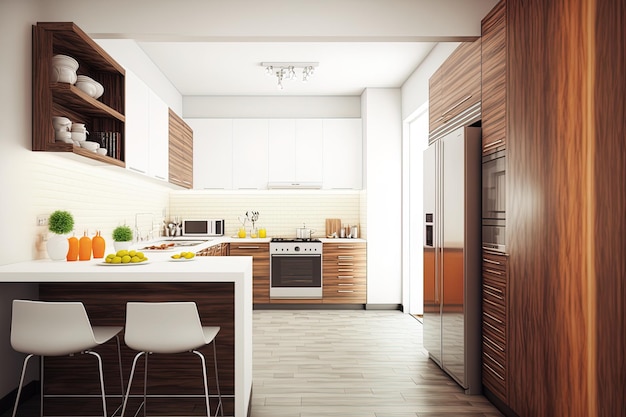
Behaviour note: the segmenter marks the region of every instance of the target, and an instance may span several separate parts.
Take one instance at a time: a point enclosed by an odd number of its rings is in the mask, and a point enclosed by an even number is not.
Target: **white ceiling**
[[[360,95],[365,88],[399,88],[427,55],[436,43],[429,42],[137,42],[160,70],[183,96],[206,95],[214,96],[287,95]],[[307,83],[303,83],[300,72],[297,80],[283,82],[284,90],[277,89],[277,76],[268,76],[260,63],[267,62],[320,62],[314,74]]]

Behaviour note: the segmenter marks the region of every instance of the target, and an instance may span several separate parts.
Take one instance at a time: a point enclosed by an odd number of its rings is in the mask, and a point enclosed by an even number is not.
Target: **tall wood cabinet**
[[[503,125],[507,159],[506,183],[507,237],[506,281],[497,274],[485,273],[485,300],[494,301],[486,307],[485,326],[503,321],[507,339],[502,346],[494,329],[484,330],[489,339],[483,365],[497,370],[499,363],[504,365],[504,390],[495,373],[485,375],[484,385],[507,409],[502,409],[511,415],[528,416],[566,415],[574,417],[622,415],[626,405],[626,360],[623,355],[626,350],[626,286],[624,282],[626,242],[626,194],[621,180],[626,177],[626,121],[621,115],[626,114],[626,49],[624,45],[626,10],[621,1],[611,0],[604,2],[532,0],[524,2],[501,2],[483,22],[485,48],[484,59],[503,59],[505,89],[503,98],[494,100],[494,104],[505,104],[504,116],[489,117],[489,110],[484,110],[483,129],[488,137],[497,138]],[[497,87],[489,92],[490,71],[499,64],[484,65],[483,102],[488,108],[489,95],[502,96]],[[501,40],[496,48],[489,48],[490,33]],[[502,47],[503,51],[490,55],[485,53]]]
[[[125,101],[125,70],[84,32],[72,22],[40,22],[32,27],[33,86],[32,151],[64,152],[71,153],[100,162],[124,167]],[[117,138],[117,153],[112,156],[103,156],[70,143],[56,142],[52,120],[54,116],[68,117],[73,123],[84,123],[87,129],[93,135],[97,132],[102,132]],[[73,85],[60,82],[51,82],[52,57],[58,54],[68,55],[80,63],[76,74],[89,76],[104,86],[104,93],[100,98],[94,99]]]

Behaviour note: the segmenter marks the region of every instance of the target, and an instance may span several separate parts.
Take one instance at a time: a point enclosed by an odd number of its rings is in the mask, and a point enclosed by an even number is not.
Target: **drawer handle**
[[[355,284],[351,283],[340,283],[337,285],[342,286],[352,286]]]
[[[491,285],[483,283],[483,286],[488,289],[494,292],[498,293],[503,294],[503,291],[500,289]]]
[[[236,248],[241,249],[260,249],[260,247],[258,246],[239,246]]]
[[[352,246],[345,246],[339,245],[338,248],[341,249],[353,249],[356,247]]]
[[[338,259],[341,260],[351,260],[355,257],[351,256],[338,256]]]
[[[499,144],[503,142],[503,139],[499,139],[499,140],[493,142],[489,144],[484,146],[483,149],[486,150],[490,148],[498,146]]]
[[[487,322],[483,322],[484,324],[485,325],[489,327],[493,330],[504,336],[504,333],[499,329]]]
[[[504,378],[501,376],[493,369],[488,365],[484,363],[483,362],[483,366],[485,366],[489,370],[497,377],[504,382]]]
[[[496,303],[490,300],[485,299],[483,300],[484,302],[496,307],[500,307],[500,308],[504,307],[503,305],[499,304]],[[487,314],[486,312],[485,314]]]
[[[337,265],[340,266],[354,266],[354,264],[352,263],[338,262]]]
[[[501,276],[504,274],[502,272],[487,268],[485,268],[485,270],[486,272]]]
[[[337,271],[342,272],[352,272],[355,270],[351,269],[347,269],[343,268],[345,269],[340,269]]]
[[[486,357],[487,357],[500,368],[503,370],[505,369],[503,365],[501,364],[495,359],[487,353],[483,352]]]
[[[495,321],[500,324],[504,324],[503,321],[502,321],[498,319],[492,315],[486,312],[483,312],[484,315],[488,317],[494,321]]]
[[[497,265],[501,265],[501,263],[500,262],[485,258],[483,258],[483,262],[487,262],[488,263]]]
[[[354,277],[355,276],[349,275],[350,276],[346,275],[340,275],[339,274],[338,279],[353,279]]]
[[[354,291],[352,290],[337,290],[338,293],[354,293]]]
[[[496,349],[504,353],[505,351],[506,350],[493,341],[487,336],[484,336],[484,341],[491,346]]]

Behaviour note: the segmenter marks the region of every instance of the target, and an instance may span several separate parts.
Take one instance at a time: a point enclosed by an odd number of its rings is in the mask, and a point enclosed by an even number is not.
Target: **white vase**
[[[54,234],[49,237],[46,243],[46,247],[48,255],[51,260],[57,261],[66,260],[67,254],[69,250],[69,243],[68,238],[62,235]]]
[[[130,241],[123,241],[117,242],[119,241],[114,241],[114,248],[116,252],[122,250],[128,250],[130,247],[132,242]]]

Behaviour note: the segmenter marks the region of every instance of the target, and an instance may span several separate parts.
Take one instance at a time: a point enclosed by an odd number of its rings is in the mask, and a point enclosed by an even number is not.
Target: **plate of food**
[[[180,262],[186,262],[195,260],[195,253],[193,252],[182,251],[182,252],[175,254],[171,255],[169,260],[171,261]]]
[[[167,252],[168,252],[176,250],[175,248],[175,244],[173,243],[164,243],[157,245],[153,245],[147,246],[142,248],[143,251]]]
[[[149,264],[150,262],[149,260],[145,259],[145,260],[137,262],[133,262],[121,263],[123,262],[118,263],[108,262],[104,261],[100,263],[98,263],[98,265],[107,266],[132,266]]]

